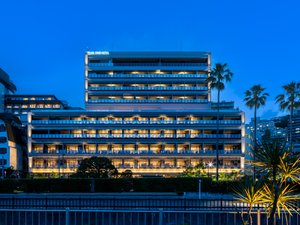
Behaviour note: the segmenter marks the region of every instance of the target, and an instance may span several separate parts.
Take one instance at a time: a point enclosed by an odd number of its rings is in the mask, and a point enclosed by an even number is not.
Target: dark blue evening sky
[[[49,1],[14,0],[0,2],[0,27],[1,31],[0,40],[0,67],[6,71],[17,86],[19,94],[55,94],[58,98],[67,100],[71,105],[84,107],[84,54],[86,50],[131,51],[211,51],[213,62],[227,62],[234,73],[234,78],[222,95],[222,100],[235,100],[237,106],[246,111],[248,119],[253,114],[244,105],[242,101],[245,90],[255,84],[262,84],[270,94],[269,102],[260,112],[264,117],[275,116],[279,113],[278,108],[274,103],[275,96],[282,92],[281,85],[293,81],[299,81],[298,65],[300,60],[300,1],[245,0],[177,1],[154,0],[150,1],[117,1],[85,0],[79,1],[55,0]]]

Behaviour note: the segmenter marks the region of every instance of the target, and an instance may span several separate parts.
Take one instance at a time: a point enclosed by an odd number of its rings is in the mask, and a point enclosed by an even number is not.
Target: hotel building
[[[217,117],[216,104],[211,102],[211,93],[207,79],[210,68],[210,54],[203,52],[105,52],[87,52],[85,56],[85,98],[86,110],[53,110],[49,111],[37,110],[28,113],[28,134],[29,172],[36,174],[50,174],[54,172],[60,174],[70,174],[74,172],[82,159],[93,156],[103,156],[110,159],[120,172],[129,169],[136,175],[158,175],[171,176],[179,174],[189,167],[201,163],[214,166],[209,169],[211,173],[215,172],[216,159],[216,150],[220,152],[220,172],[243,171],[244,167],[245,135],[244,120],[244,113],[234,108],[232,102],[222,102],[220,113],[220,133],[216,132]],[[216,138],[219,134],[219,146],[216,146]]]

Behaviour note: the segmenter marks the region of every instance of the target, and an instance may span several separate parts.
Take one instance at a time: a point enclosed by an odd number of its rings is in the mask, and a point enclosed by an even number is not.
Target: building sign
[[[109,52],[107,51],[88,51],[87,54],[92,55],[109,55]]]

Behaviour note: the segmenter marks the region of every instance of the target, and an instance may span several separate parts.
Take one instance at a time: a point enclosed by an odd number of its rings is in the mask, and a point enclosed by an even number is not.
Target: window
[[[6,137],[0,137],[0,143],[5,143],[7,141]]]
[[[0,148],[0,154],[6,154],[7,153],[7,149],[5,148]]]
[[[7,160],[5,159],[0,159],[0,165],[6,165],[7,164]]]
[[[0,132],[6,131],[5,130],[5,126],[4,125],[0,125]]]

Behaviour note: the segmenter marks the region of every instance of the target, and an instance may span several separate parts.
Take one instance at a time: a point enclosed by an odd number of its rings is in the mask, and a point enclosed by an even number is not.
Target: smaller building
[[[20,172],[27,171],[27,155],[25,138],[26,136],[24,129],[22,127],[21,122],[18,117],[10,113],[0,113],[0,161],[1,177],[5,176],[4,170],[11,168],[15,169],[20,175]]]
[[[27,113],[33,110],[60,110],[66,108],[67,108],[67,104],[64,102],[60,100],[54,95],[5,95],[5,111],[16,115],[20,118],[22,123],[25,124],[27,123]]]

